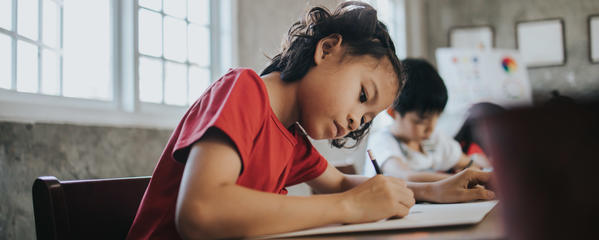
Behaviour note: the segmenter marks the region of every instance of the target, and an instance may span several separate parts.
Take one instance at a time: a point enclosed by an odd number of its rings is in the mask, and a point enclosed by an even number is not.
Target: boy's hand
[[[391,217],[402,217],[408,214],[410,209],[415,203],[414,194],[407,186],[405,182],[398,178],[378,175],[342,194],[344,204],[348,214],[346,219],[347,223],[357,223],[370,222]]]
[[[491,168],[492,166],[489,161],[486,157],[480,154],[474,154],[470,155],[470,157],[473,161],[473,166],[477,167],[479,169]]]
[[[494,199],[495,193],[489,189],[491,178],[491,173],[487,172],[484,172],[472,169],[467,169],[452,176],[440,181],[433,183],[432,190],[432,202],[444,203],[467,202],[477,200],[489,200]]]

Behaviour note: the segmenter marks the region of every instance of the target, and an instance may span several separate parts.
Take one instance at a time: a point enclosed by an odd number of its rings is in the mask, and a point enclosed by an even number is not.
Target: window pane
[[[189,21],[200,24],[202,24],[206,25],[210,23],[210,1],[208,0],[188,0],[188,17]]]
[[[186,66],[182,64],[167,62],[166,65],[165,98],[165,103],[169,104],[178,105],[186,105],[187,101],[187,86]]]
[[[210,33],[208,28],[193,24],[188,25],[188,45],[188,55],[189,61],[196,63],[202,66],[206,66],[210,65]]]
[[[186,16],[186,1],[184,0],[164,0],[164,12],[169,15],[181,18],[185,18]]]
[[[196,67],[191,67],[189,74],[189,97],[188,101],[190,104],[196,101],[204,92],[209,86],[211,82],[210,73],[209,69]]]
[[[186,61],[186,24],[184,21],[180,20],[170,17],[165,17],[164,20],[164,54],[165,58],[166,58],[178,61]]]
[[[59,38],[58,40],[59,32],[59,13],[60,9],[58,5],[53,1],[49,0],[45,0],[43,4],[43,42],[48,45],[54,47],[58,47]]]
[[[64,0],[64,45],[63,92],[64,96],[110,100],[113,98],[110,55],[112,51],[110,43],[112,38],[110,28],[110,1],[94,1]]]
[[[17,5],[18,11],[17,15],[18,19],[17,21],[18,25],[18,33],[34,40],[38,40],[38,0],[19,0]]]
[[[12,26],[12,0],[1,0],[0,3],[0,27],[5,29],[10,30],[12,29],[11,24]]]
[[[139,48],[140,53],[155,56],[161,56],[162,52],[162,18],[160,14],[144,9],[139,9],[139,34],[138,38]]]
[[[162,9],[162,4],[161,0],[139,0],[139,5],[144,7],[149,8],[154,10],[159,11]]]
[[[11,73],[12,66],[11,59],[11,55],[12,50],[11,45],[11,39],[8,35],[0,34],[0,52],[4,53],[0,55],[0,88],[4,88],[9,89],[11,88],[11,82],[12,78]]]
[[[158,103],[162,103],[162,68],[162,61],[149,58],[141,57],[139,60],[139,97],[141,101]]]
[[[38,47],[34,45],[27,42],[22,41],[18,41],[17,46],[17,90],[23,92],[29,92],[34,93],[38,92]]]
[[[41,92],[45,94],[59,95],[59,63],[59,58],[58,54],[50,50],[44,49],[42,52],[42,81],[41,86],[42,90]]]

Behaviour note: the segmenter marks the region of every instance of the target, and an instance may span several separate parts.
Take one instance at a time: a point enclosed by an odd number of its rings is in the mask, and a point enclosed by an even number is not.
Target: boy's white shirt
[[[388,127],[383,127],[377,131],[373,132],[368,141],[368,148],[373,151],[380,166],[384,166],[387,160],[394,161],[403,161],[403,165],[414,171],[447,171],[457,163],[462,155],[461,147],[457,141],[436,131],[427,140],[423,141],[421,145],[425,153],[422,153],[411,149],[406,144],[395,138]],[[365,159],[364,174],[367,176],[374,176],[376,173],[369,158],[366,153]],[[395,173],[403,171],[402,169],[392,169],[389,171],[388,167],[382,167],[386,174],[391,175]],[[396,166],[399,164],[389,165]]]

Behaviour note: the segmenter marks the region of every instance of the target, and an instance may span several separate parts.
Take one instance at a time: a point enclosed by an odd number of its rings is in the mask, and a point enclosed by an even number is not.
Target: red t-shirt
[[[236,183],[241,186],[270,193],[287,194],[285,187],[311,180],[321,175],[327,167],[327,163],[296,126],[287,129],[278,119],[270,107],[268,95],[262,79],[252,69],[234,69],[210,86],[206,91],[189,109],[173,133],[156,167],[138,210],[127,239],[180,239],[175,227],[175,208],[180,183],[184,168],[191,146],[201,138],[208,128],[215,127],[223,131],[235,144],[242,162],[242,170]]]

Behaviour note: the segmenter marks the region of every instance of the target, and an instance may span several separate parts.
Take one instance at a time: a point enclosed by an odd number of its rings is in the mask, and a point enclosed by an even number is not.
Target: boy
[[[407,75],[407,81],[398,100],[387,112],[395,119],[392,125],[377,132],[373,133],[368,144],[368,148],[373,150],[377,155],[384,173],[393,176],[416,182],[429,182],[441,180],[449,176],[449,172],[458,172],[466,168],[473,167],[479,168],[489,166],[485,159],[469,157],[463,154],[459,143],[451,138],[434,131],[437,121],[447,102],[448,94],[442,79],[432,65],[424,60],[414,59],[407,59],[402,61]],[[366,175],[374,175],[374,168],[367,163],[364,168]]]

